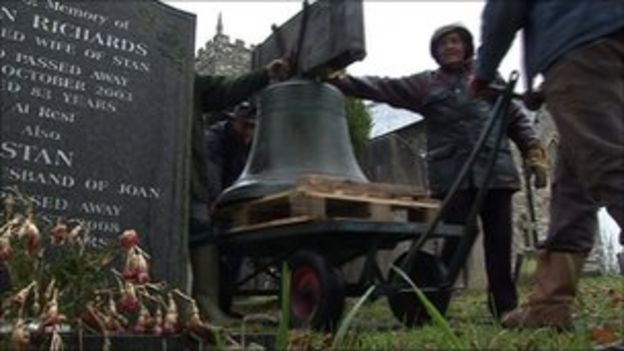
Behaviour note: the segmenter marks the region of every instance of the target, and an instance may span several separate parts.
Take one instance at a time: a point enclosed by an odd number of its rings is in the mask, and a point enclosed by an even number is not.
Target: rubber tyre
[[[409,327],[422,325],[431,321],[431,319],[424,306],[420,301],[415,293],[411,291],[400,292],[398,288],[387,296],[389,305],[393,314],[400,322]],[[415,284],[418,288],[425,288],[440,287],[444,285],[446,274],[446,267],[439,257],[423,252],[419,252],[416,256],[413,265],[405,272]],[[447,289],[439,291],[423,291],[425,295],[429,300],[443,316],[445,315],[451,298],[451,291]],[[391,269],[388,280],[393,286],[405,288],[407,283],[402,277]],[[394,265],[400,268],[407,255],[407,252],[395,260]]]
[[[323,257],[315,253],[307,251],[303,251],[295,254],[289,263],[291,274],[290,301],[291,323],[294,328],[311,328],[317,330],[331,330],[336,328],[344,309],[345,297],[344,281],[337,270],[330,266]]]

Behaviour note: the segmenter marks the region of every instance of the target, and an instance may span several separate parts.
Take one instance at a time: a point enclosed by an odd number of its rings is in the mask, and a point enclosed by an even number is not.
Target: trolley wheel
[[[423,252],[417,253],[412,266],[405,272],[417,287],[424,290],[423,293],[442,315],[445,315],[451,296],[451,289],[432,291],[427,289],[444,286],[446,274],[446,267],[439,257]],[[392,312],[396,318],[406,326],[419,326],[432,320],[424,306],[413,291],[399,291],[398,289],[388,294],[388,301]],[[402,288],[412,289],[403,278],[395,272],[391,270],[388,281],[394,286],[399,286]],[[405,253],[395,260],[394,265],[402,268],[402,264],[408,253]]]
[[[323,257],[315,253],[307,251],[302,251],[295,254],[289,263],[291,272],[290,300],[291,308],[291,322],[294,327],[309,327],[319,330],[329,330],[335,328],[344,309],[345,295],[344,282],[338,271],[329,265]]]

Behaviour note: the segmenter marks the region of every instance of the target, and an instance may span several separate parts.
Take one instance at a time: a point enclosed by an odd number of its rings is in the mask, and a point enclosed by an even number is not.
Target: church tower
[[[224,33],[223,17],[219,12],[216,29],[216,32],[213,38],[205,43],[204,47],[199,49],[195,62],[195,69],[197,73],[207,75],[213,75],[236,76],[250,71],[251,67],[251,54],[253,46],[247,47],[243,40],[237,39],[231,42],[230,37]]]

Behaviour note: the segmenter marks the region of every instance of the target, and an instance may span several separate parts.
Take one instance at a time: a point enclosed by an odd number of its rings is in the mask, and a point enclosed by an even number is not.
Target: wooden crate
[[[266,196],[246,202],[235,204],[220,210],[218,214],[219,218],[229,221],[235,230],[281,225],[305,220],[322,219],[352,219],[376,221],[425,222],[430,221],[438,210],[438,201],[428,198],[426,192],[422,188],[381,183],[359,183],[328,177],[311,175],[300,178],[292,189]]]

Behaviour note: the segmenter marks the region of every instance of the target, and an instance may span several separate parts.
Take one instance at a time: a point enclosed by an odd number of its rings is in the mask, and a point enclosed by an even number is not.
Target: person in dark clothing
[[[440,66],[437,70],[423,72],[400,78],[363,77],[358,78],[347,75],[329,80],[346,94],[385,103],[421,114],[424,118],[427,140],[427,163],[430,190],[435,197],[443,198],[468,157],[485,125],[494,101],[470,97],[466,85],[469,74],[473,71],[473,42],[471,33],[462,25],[449,25],[436,30],[430,42],[430,53]],[[517,306],[517,294],[511,271],[512,215],[512,194],[519,189],[519,177],[511,154],[509,141],[505,138],[496,160],[484,204],[479,213],[484,234],[485,259],[488,281],[490,308],[495,318]],[[507,134],[517,145],[534,173],[538,186],[545,186],[545,153],[522,107],[514,104],[511,108]],[[495,144],[495,136],[491,135],[469,174],[443,216],[445,222],[453,224],[465,224],[471,206],[484,180],[488,154]],[[448,264],[452,259],[459,240],[446,239],[441,258]]]
[[[228,118],[212,125],[206,130],[205,136],[206,148],[208,157],[207,168],[209,180],[207,185],[210,199],[208,205],[212,208],[220,194],[237,180],[246,165],[254,135],[256,123],[256,109],[248,102],[243,102],[236,107],[233,112],[227,114]],[[219,267],[219,308],[227,315],[233,317],[242,317],[237,313],[231,310],[231,287],[237,276],[243,259],[230,254],[226,257],[220,254]]]
[[[290,73],[290,67],[287,60],[273,60],[266,68],[233,79],[219,76],[197,76],[195,80],[195,118],[192,131],[192,161],[191,200],[189,222],[189,240],[192,276],[192,294],[198,305],[201,314],[213,322],[221,322],[227,320],[218,305],[219,279],[218,263],[219,257],[217,248],[212,243],[213,235],[210,217],[210,207],[226,182],[230,181],[242,161],[242,155],[233,161],[224,155],[225,150],[220,150],[214,146],[218,139],[212,136],[218,127],[233,133],[240,126],[244,141],[251,138],[244,122],[223,122],[221,127],[214,126],[210,129],[206,129],[202,114],[208,112],[215,112],[234,106],[269,84],[270,80],[281,80],[287,78]],[[218,167],[214,164],[219,162],[225,162]],[[235,147],[225,143],[226,147]]]
[[[552,187],[548,235],[539,252],[535,283],[526,304],[503,317],[503,326],[532,328],[549,327],[560,329],[572,327],[572,309],[580,273],[586,257],[592,248],[597,224],[597,210],[603,205],[621,228],[620,242],[624,243],[624,2],[620,0],[547,0],[499,1],[489,0],[484,8],[482,22],[482,45],[479,50],[476,73],[469,86],[476,95],[493,80],[498,66],[509,48],[518,30],[523,28],[526,72],[530,80],[540,72],[544,77],[543,90],[546,105],[557,127],[560,136]]]
[[[208,155],[208,161],[207,166],[209,180],[208,184],[209,203],[211,207],[222,191],[231,185],[240,175],[246,163],[254,135],[256,123],[256,109],[248,102],[243,102],[236,107],[233,112],[228,114],[228,119],[212,124],[206,131],[205,136],[206,148]]]

